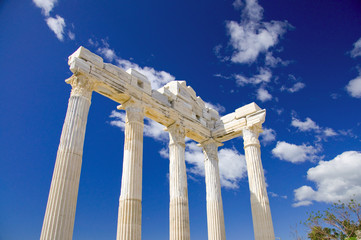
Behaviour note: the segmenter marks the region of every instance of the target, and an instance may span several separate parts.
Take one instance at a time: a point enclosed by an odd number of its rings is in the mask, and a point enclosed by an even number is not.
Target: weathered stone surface
[[[117,231],[117,240],[141,240],[141,234],[142,192],[142,169],[143,147],[144,108],[138,103],[130,100],[123,105],[126,112],[125,135],[123,166],[123,169],[121,187],[121,194],[119,200],[118,220]]]
[[[167,128],[170,138],[169,147],[169,158],[170,162],[169,169],[170,202],[170,208],[169,212],[170,216],[170,222],[169,224],[170,228],[169,232],[170,234],[170,240],[190,240],[189,212],[188,205],[188,197],[187,180],[185,160],[185,132],[184,127],[176,123]]]
[[[126,110],[126,119],[122,184],[119,202],[117,240],[141,240],[142,162],[144,115],[168,128],[170,139],[169,151],[170,159],[169,179],[170,185],[170,240],[190,239],[186,166],[184,157],[185,147],[184,137],[188,137],[202,144],[205,156],[205,170],[207,201],[208,240],[225,239],[225,231],[217,151],[217,147],[220,143],[243,135],[250,189],[252,213],[256,240],[274,240],[273,227],[261,160],[258,136],[265,118],[266,112],[254,103],[246,105],[223,117],[214,109],[206,107],[204,102],[185,81],[173,81],[158,89],[152,89],[150,83],[146,77],[134,69],[125,70],[108,63],[104,63],[102,58],[82,47],[70,56],[68,63],[73,76],[65,81],[73,86],[57,156],[42,232],[41,239],[72,239],[76,203],[79,181],[86,122],[92,91],[97,92],[121,104],[119,108]]]
[[[237,119],[242,118],[248,115],[256,112],[262,109],[259,106],[253,102],[237,109],[236,108],[235,114],[236,112],[236,117]]]
[[[87,120],[93,87],[93,83],[81,75],[67,80],[72,86],[71,94],[61,136],[52,180],[42,229],[40,239],[45,240],[51,239],[56,240],[70,240],[72,239],[80,176],[82,161],[83,147]]]
[[[261,129],[257,126],[250,127],[244,128],[243,133],[244,144],[245,154],[247,165],[247,169],[250,192],[251,200],[252,215],[254,231],[255,240],[274,240],[275,238],[273,227],[269,202],[261,159],[260,144],[258,138],[259,133]]]
[[[205,163],[204,161],[205,169],[206,192],[207,208],[207,215],[208,237],[209,240],[226,240],[223,207],[221,192],[220,176],[219,172],[218,157],[217,147],[223,145],[217,142],[212,139],[210,139],[200,144],[203,148],[203,152],[205,156]]]

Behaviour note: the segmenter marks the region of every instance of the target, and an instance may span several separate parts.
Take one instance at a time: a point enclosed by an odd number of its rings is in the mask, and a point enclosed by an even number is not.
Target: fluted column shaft
[[[217,149],[221,144],[213,140],[209,140],[204,143],[200,144],[203,148],[203,152],[205,156],[205,163],[204,161],[205,169],[206,192],[207,208],[207,215],[208,237],[209,240],[226,240],[223,208],[221,192],[220,176],[219,171],[219,162]]]
[[[117,230],[117,240],[141,240],[141,224],[142,202],[142,168],[143,146],[144,111],[142,106],[138,104],[130,102],[130,103],[127,102],[124,107],[126,111],[125,136],[124,150],[123,167],[121,189],[121,193],[119,201],[118,221]]]
[[[169,151],[170,164],[169,171],[170,197],[170,240],[190,240],[189,212],[188,203],[187,178],[185,160],[185,134],[184,127],[177,124],[173,124],[172,126],[168,127],[169,135],[170,136]]]
[[[243,134],[245,154],[247,165],[248,176],[250,192],[253,223],[254,230],[255,240],[273,240],[275,239],[273,226],[269,202],[266,187],[263,168],[261,160],[260,144],[258,138],[260,130],[255,127],[252,128],[246,128],[243,130]]]
[[[91,102],[93,83],[84,77],[81,76],[77,77],[74,76],[66,81],[72,85],[72,89],[68,105],[66,116],[63,127],[54,170],[42,230],[40,239],[45,240],[65,240],[72,239],[74,224],[77,200],[82,161],[83,147],[88,113]]]

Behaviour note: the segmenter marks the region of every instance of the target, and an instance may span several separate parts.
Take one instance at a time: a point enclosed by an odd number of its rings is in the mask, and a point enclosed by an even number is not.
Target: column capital
[[[95,86],[95,81],[83,75],[78,74],[80,75],[74,75],[64,81],[72,86],[71,95],[72,96],[81,96],[85,97],[90,100],[91,98],[92,92]]]
[[[121,104],[122,105],[117,106],[117,109],[120,110],[127,110],[129,108],[135,108],[144,109],[144,104],[143,102],[139,100],[134,98],[135,97],[131,97],[126,101]]]
[[[176,122],[165,128],[165,130],[169,132],[170,140],[169,145],[176,144],[180,144],[185,146],[185,137],[186,133],[185,128],[180,122]]]
[[[256,125],[255,125],[250,127],[246,127],[241,131],[243,132],[244,148],[248,147],[249,146],[255,146],[260,147],[260,143],[258,139],[259,133],[261,133],[263,129]]]
[[[139,122],[143,124],[144,120],[144,106],[142,102],[131,97],[125,102],[118,106],[117,109],[126,111],[126,123],[130,121],[135,122]]]
[[[217,141],[212,138],[210,138],[205,141],[197,145],[203,148],[203,152],[205,155],[205,161],[210,160],[218,160],[218,147],[223,146],[223,143],[221,143]]]

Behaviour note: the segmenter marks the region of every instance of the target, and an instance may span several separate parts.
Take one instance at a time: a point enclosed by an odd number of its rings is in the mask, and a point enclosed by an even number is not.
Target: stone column
[[[91,101],[92,90],[94,86],[93,82],[83,76],[74,76],[65,81],[71,84],[72,88],[67,111],[63,127],[54,170],[42,230],[40,239],[45,240],[68,240],[72,239],[74,224],[77,200],[82,161],[83,147],[88,113]]]
[[[169,173],[170,195],[170,240],[190,240],[189,212],[188,205],[187,177],[186,173],[185,156],[185,132],[184,127],[178,124],[174,124],[167,128],[169,132],[170,139],[169,148],[169,156],[170,162]]]
[[[141,105],[130,100],[121,106],[126,110],[125,136],[123,165],[123,169],[121,187],[121,193],[119,201],[118,221],[117,228],[117,240],[141,240],[141,224],[142,202],[142,169],[143,147],[144,108]]]
[[[260,144],[258,138],[261,129],[255,126],[243,129],[243,134],[245,154],[247,164],[247,168],[250,192],[253,223],[255,240],[274,240],[275,238],[272,221],[269,202],[264,176],[263,166],[261,160]]]
[[[207,208],[207,214],[208,236],[208,240],[225,240],[225,227],[224,220],[223,207],[221,193],[221,189],[219,169],[219,164],[217,148],[223,144],[217,142],[212,139],[210,139],[200,145],[203,147],[203,152],[205,156],[205,163],[204,161],[205,169],[206,192]]]

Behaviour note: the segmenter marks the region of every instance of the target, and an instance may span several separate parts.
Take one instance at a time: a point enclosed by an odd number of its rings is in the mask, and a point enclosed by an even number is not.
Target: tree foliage
[[[331,205],[333,206],[322,212],[318,211],[309,213],[309,218],[305,221],[305,225],[309,228],[308,238],[312,240],[354,240],[359,239],[360,236],[358,236],[361,232],[361,204],[356,202],[355,200],[351,200],[347,203],[338,202]]]

